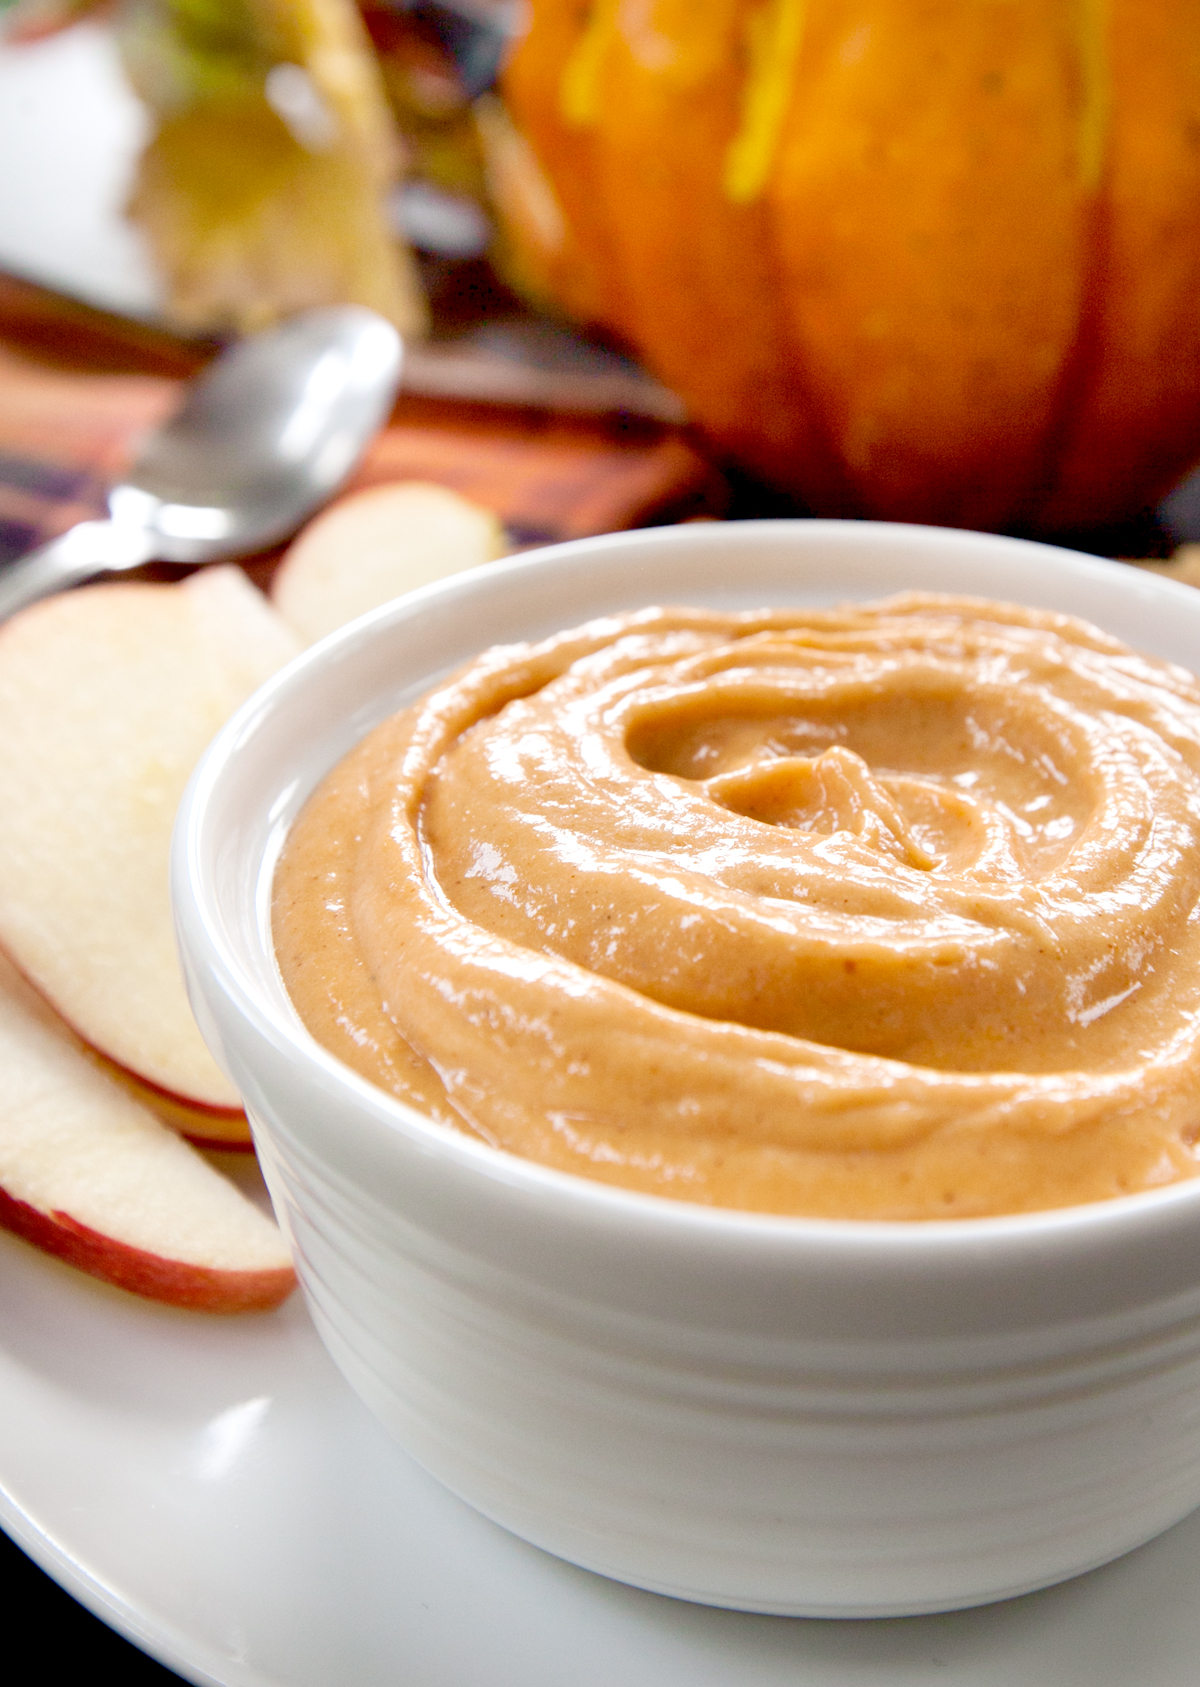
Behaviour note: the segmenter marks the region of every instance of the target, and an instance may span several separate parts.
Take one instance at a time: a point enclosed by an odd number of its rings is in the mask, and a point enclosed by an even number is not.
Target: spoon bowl
[[[109,520],[84,522],[19,561],[0,576],[0,621],[38,598],[102,572],[126,569],[154,560],[196,565],[252,552],[287,536],[338,488],[390,411],[399,380],[403,345],[391,324],[367,308],[351,305],[313,310],[226,349],[192,384],[179,411],[147,439],[125,479],[109,493]]]

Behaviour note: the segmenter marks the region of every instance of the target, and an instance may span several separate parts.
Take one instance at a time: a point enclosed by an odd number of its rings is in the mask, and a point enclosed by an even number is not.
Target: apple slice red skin
[[[226,1151],[253,1152],[253,1141],[248,1121],[243,1109],[226,1109],[191,1100],[163,1089],[105,1054],[87,1041],[62,1016],[54,1003],[19,965],[13,956],[0,943],[0,959],[7,961],[54,1017],[60,1029],[76,1048],[131,1095],[198,1148]]]
[[[238,1272],[173,1261],[102,1235],[63,1212],[44,1212],[0,1189],[0,1226],[94,1277],[140,1296],[183,1308],[214,1313],[235,1313],[270,1310],[282,1303],[297,1285],[292,1268]]]
[[[200,1148],[252,1153],[254,1145],[248,1121],[243,1110],[218,1108],[186,1099],[164,1090],[77,1038],[84,1052],[114,1080],[195,1146]]]
[[[142,1297],[191,1310],[228,1314],[277,1307],[295,1287],[295,1275],[282,1243],[271,1262],[214,1264],[161,1251],[161,1239],[148,1248],[122,1236],[118,1227],[101,1231],[78,1217],[65,1207],[56,1205],[50,1188],[44,1201],[16,1194],[22,1172],[15,1161],[8,1183],[0,1178],[0,1226],[59,1259],[101,1280]],[[67,1109],[68,1119],[85,1106],[84,1123],[90,1123],[89,1109],[99,1102],[98,1129],[108,1129],[104,1095],[121,1091],[127,1098],[118,1103],[118,1120],[129,1120],[131,1109],[142,1115],[152,1143],[176,1136],[163,1121],[154,1122],[122,1085],[113,1085],[102,1060],[64,1021],[55,1009],[0,949],[0,1045],[17,1065],[15,1101],[18,1121],[30,1092]],[[197,1157],[177,1141],[166,1164],[179,1166]],[[23,1063],[28,1056],[36,1079],[32,1090]],[[160,1204],[171,1187],[170,1178],[157,1189]],[[77,1138],[85,1152],[98,1139]],[[8,1065],[0,1065],[0,1080],[9,1072]],[[14,1096],[3,1094],[0,1101],[12,1102]]]

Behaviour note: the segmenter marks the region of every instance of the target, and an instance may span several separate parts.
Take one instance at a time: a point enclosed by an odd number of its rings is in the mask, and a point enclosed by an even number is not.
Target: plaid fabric
[[[577,441],[477,437],[466,443],[454,429],[393,424],[372,447],[351,484],[358,487],[408,479],[436,481],[496,511],[516,545],[543,544],[629,526],[667,505],[684,514],[679,500],[698,490],[695,454],[677,441],[664,440],[636,451],[591,443],[583,450]],[[12,561],[80,521],[104,515],[108,478],[85,468],[74,468],[0,451],[0,564]]]
[[[168,376],[138,372],[139,353],[110,347],[106,359],[99,334],[90,340],[70,321],[37,314],[37,290],[17,288],[0,278],[0,562],[15,558],[79,521],[103,513],[107,488],[124,470],[140,436],[166,416],[177,401],[178,381]]]
[[[103,513],[105,486],[88,470],[66,468],[0,452],[0,563],[11,561],[58,534],[74,523]]]
[[[361,486],[406,479],[433,480],[495,511],[517,545],[543,543],[724,509],[728,489],[722,478],[679,428],[638,418],[583,416],[525,407],[471,403],[403,394],[390,424],[375,441],[350,485]],[[200,352],[0,275],[0,564],[104,509],[106,490],[125,471],[143,434],[167,416],[179,400],[180,374],[197,365]]]

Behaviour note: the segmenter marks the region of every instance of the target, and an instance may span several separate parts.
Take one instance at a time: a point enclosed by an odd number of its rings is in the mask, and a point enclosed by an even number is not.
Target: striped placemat
[[[683,429],[645,417],[581,413],[438,399],[404,392],[389,424],[369,451],[351,485],[420,478],[441,483],[496,511],[517,544],[545,543],[654,522],[722,513],[728,493],[723,479]],[[10,277],[0,276],[0,562],[14,558],[80,520],[103,511],[106,490],[128,464],[140,437],[178,403],[181,379],[201,363],[205,350],[89,309]]]

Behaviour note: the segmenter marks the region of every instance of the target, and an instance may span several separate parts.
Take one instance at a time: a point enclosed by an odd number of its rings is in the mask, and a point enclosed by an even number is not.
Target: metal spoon
[[[226,349],[191,385],[181,409],[146,441],[126,479],[108,494],[109,520],[85,521],[0,572],[0,621],[34,600],[103,572],[125,570],[153,560],[197,564],[252,552],[288,535],[339,486],[389,413],[398,384],[402,350],[400,337],[387,321],[362,306],[343,306],[310,311]]]

